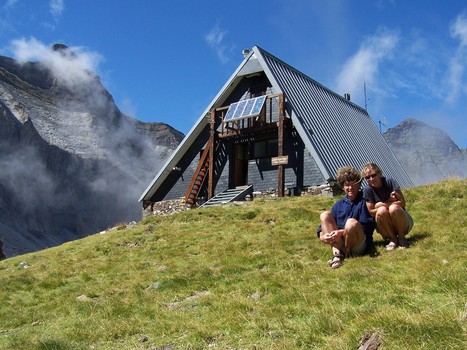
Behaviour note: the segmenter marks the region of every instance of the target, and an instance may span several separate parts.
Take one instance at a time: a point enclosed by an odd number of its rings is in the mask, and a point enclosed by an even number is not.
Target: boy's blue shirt
[[[353,202],[349,200],[347,195],[334,204],[331,210],[331,214],[333,215],[335,219],[339,229],[343,229],[347,220],[350,218],[353,218],[360,222],[362,226],[366,236],[368,242],[372,242],[372,237],[375,226],[374,220],[367,210],[366,203],[363,197],[363,192],[359,191],[357,198]],[[317,232],[318,238],[322,230],[321,226],[319,226]]]

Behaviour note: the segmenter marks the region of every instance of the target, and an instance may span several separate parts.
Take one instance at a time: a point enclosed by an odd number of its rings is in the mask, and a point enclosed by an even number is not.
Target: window
[[[277,139],[274,139],[270,140],[266,140],[254,142],[252,145],[252,149],[250,153],[250,159],[267,158],[276,157],[278,153],[278,143]]]

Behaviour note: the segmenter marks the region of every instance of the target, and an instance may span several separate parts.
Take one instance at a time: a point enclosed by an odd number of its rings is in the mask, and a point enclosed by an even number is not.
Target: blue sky
[[[41,60],[53,43],[63,43],[73,48],[81,57],[80,64],[98,74],[122,111],[140,120],[167,123],[184,133],[188,132],[214,97],[243,59],[242,50],[258,45],[339,94],[350,93],[353,101],[364,107],[365,103],[377,126],[381,120],[389,128],[408,118],[415,118],[447,132],[458,146],[467,148],[467,0],[428,1],[422,0],[297,0],[279,1],[275,0],[199,1],[179,0],[166,1],[150,0],[0,0],[0,54],[22,60]]]

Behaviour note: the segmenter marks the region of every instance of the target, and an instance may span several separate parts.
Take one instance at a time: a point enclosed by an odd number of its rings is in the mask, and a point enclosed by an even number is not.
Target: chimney
[[[347,101],[350,101],[351,100],[350,95],[349,93],[346,93],[345,92],[344,97]]]

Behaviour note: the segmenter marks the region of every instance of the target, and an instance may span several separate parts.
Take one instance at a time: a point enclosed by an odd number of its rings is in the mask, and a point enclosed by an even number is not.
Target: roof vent
[[[344,97],[347,101],[350,101],[351,100],[350,95],[349,93],[346,93],[345,92]]]

